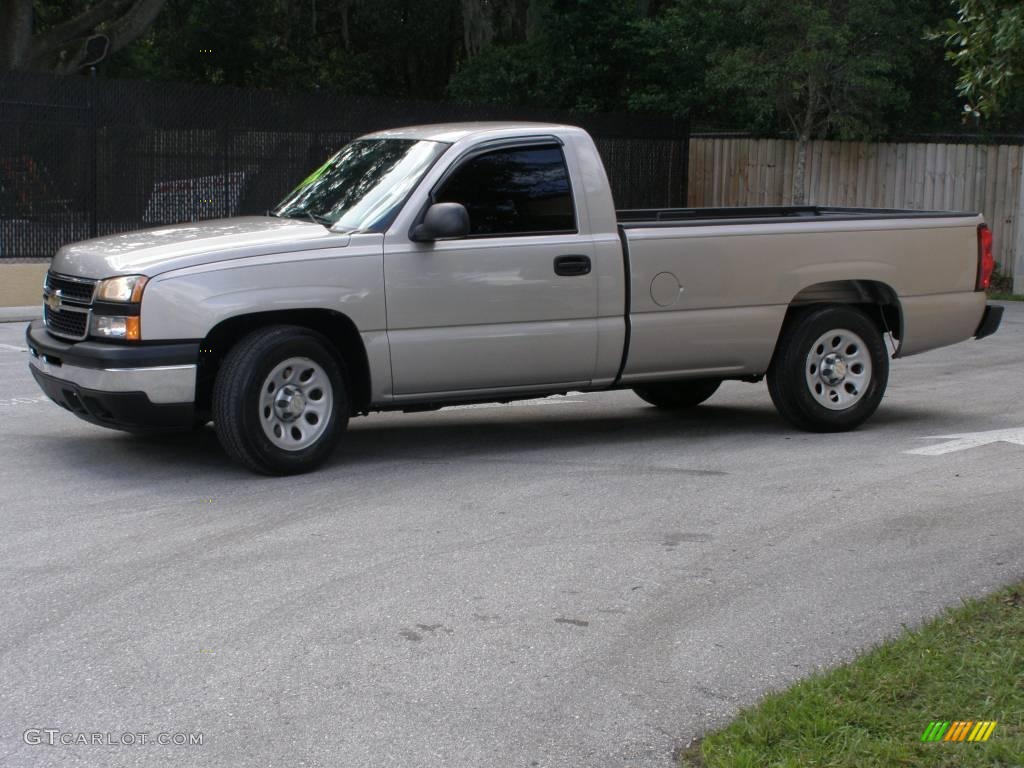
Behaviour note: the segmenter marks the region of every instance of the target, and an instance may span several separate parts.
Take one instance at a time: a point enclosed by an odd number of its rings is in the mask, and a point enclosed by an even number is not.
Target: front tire
[[[826,306],[801,312],[790,318],[783,330],[766,376],[770,396],[781,416],[795,427],[811,432],[835,432],[855,429],[873,414],[882,400],[887,384],[889,369],[889,359],[880,329],[862,312],[848,306]]]
[[[212,400],[213,420],[218,439],[229,456],[253,472],[270,475],[286,475],[306,472],[320,465],[332,452],[348,422],[349,406],[343,365],[320,334],[298,326],[272,326],[254,332],[239,341],[229,352],[216,377]]]
[[[635,387],[633,391],[642,399],[650,404],[663,409],[672,410],[682,410],[694,407],[704,402],[714,394],[722,383],[720,379],[700,379],[671,382],[655,383],[639,387]]]

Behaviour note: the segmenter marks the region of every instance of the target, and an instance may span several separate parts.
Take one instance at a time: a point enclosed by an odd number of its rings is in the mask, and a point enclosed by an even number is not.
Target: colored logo
[[[921,737],[921,742],[936,742],[940,741],[959,742],[978,742],[987,741],[996,727],[997,721],[932,721],[925,730]]]

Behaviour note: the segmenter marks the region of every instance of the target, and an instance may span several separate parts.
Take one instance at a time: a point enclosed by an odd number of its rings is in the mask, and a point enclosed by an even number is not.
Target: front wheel
[[[720,379],[699,379],[671,382],[660,382],[634,388],[634,392],[643,400],[657,407],[670,410],[681,410],[694,407],[705,401],[713,395],[722,383]]]
[[[770,395],[780,415],[799,429],[816,432],[834,432],[854,429],[872,415],[880,404],[887,385],[889,361],[883,338],[877,326],[860,310],[844,306],[829,306],[802,312],[789,320],[784,328],[766,377]]]
[[[349,407],[342,364],[319,333],[295,326],[273,326],[255,332],[244,338],[231,350],[217,374],[213,392],[213,418],[218,439],[229,455],[252,471],[270,475],[296,474],[313,469],[328,457],[348,423]]]

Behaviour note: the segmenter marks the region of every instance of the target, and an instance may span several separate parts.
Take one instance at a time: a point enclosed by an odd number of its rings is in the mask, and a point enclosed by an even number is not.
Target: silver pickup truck
[[[887,384],[890,336],[896,358],[995,332],[1003,310],[985,303],[993,264],[990,232],[978,214],[812,207],[616,210],[602,163],[591,137],[577,127],[532,123],[474,123],[414,127],[369,134],[345,146],[301,183],[270,215],[189,223],[110,236],[65,246],[54,257],[44,288],[44,318],[27,328],[31,371],[44,392],[58,404],[93,424],[133,431],[191,428],[212,421],[225,451],[252,471],[278,475],[308,470],[326,459],[352,416],[385,410],[417,411],[462,403],[628,388],[657,408],[685,409],[703,402],[727,379],[755,382],[764,378],[779,413],[797,428],[815,431],[852,430],[876,411]]]

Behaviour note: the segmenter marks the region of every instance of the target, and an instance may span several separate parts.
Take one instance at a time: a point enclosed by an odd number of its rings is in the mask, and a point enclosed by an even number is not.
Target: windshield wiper
[[[326,217],[315,214],[309,211],[303,211],[304,214],[313,222],[321,225],[325,227],[330,228],[332,221]]]
[[[275,212],[271,214],[281,218],[296,219],[300,217],[304,217],[316,224],[329,228],[332,224],[331,220],[324,216],[317,215],[305,209],[297,209],[297,210],[280,214]]]

